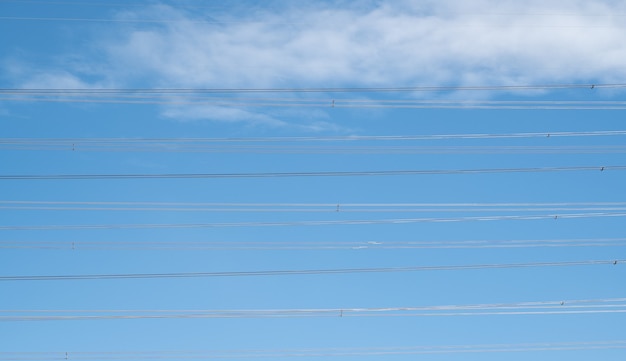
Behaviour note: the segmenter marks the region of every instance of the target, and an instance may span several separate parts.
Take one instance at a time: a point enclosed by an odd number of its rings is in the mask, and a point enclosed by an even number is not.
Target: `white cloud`
[[[219,12],[211,8],[193,7],[193,12],[179,10],[163,5],[148,7],[139,12],[118,13],[120,19],[162,19],[175,20],[158,24],[121,25],[123,30],[93,40],[95,50],[102,59],[86,58],[90,71],[100,71],[100,82],[124,86],[209,88],[379,86],[450,85],[488,85],[594,82],[618,83],[626,81],[626,42],[625,3],[616,1],[598,1],[564,0],[546,1],[448,0],[418,2],[397,0],[393,1],[331,1],[273,7],[271,12],[258,8]],[[164,116],[188,119],[214,119],[246,121],[278,126],[286,123],[277,118],[238,109],[188,107],[173,107],[165,110]],[[80,87],[94,86],[80,74],[58,69],[36,74],[23,82],[23,86],[36,83]],[[220,23],[205,23],[206,18]]]
[[[180,20],[156,29],[132,31],[121,36],[118,43],[109,45],[107,49],[110,58],[117,66],[135,74],[156,79],[160,84],[195,87],[333,86],[350,85],[478,84],[533,83],[540,82],[625,79],[626,75],[623,60],[626,56],[625,25],[621,17],[611,15],[626,9],[610,6],[612,2],[562,1],[550,2],[548,6],[538,2],[467,1],[411,2],[385,2],[362,9],[337,7],[330,3],[313,7],[290,7],[276,14],[258,14],[223,17],[224,24],[205,24],[197,22],[198,16],[186,17],[172,9],[161,6],[162,16]]]
[[[189,121],[208,120],[229,123],[242,123],[260,126],[278,128],[291,128],[299,131],[312,132],[321,132],[325,131],[340,132],[346,132],[351,130],[326,121],[327,114],[321,111],[313,109],[304,111],[300,110],[292,110],[270,111],[263,113],[256,111],[251,111],[246,109],[202,104],[192,105],[184,105],[167,106],[162,109],[161,116],[179,121]],[[289,119],[289,121],[281,120],[282,119]]]
[[[226,122],[246,122],[270,126],[285,126],[286,123],[268,115],[251,112],[243,109],[219,106],[203,105],[171,106],[165,107],[162,113],[164,117],[176,119],[184,121],[187,120],[196,120],[205,119]]]

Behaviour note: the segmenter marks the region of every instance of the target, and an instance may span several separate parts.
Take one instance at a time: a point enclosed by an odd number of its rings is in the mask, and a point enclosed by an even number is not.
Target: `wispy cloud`
[[[538,2],[466,1],[419,2],[418,6],[410,2],[382,2],[375,6],[341,8],[334,3],[312,7],[291,7],[274,14],[257,13],[210,17],[223,23],[211,24],[198,22],[202,15],[187,16],[168,7],[160,7],[161,16],[178,20],[158,28],[133,30],[121,36],[118,42],[107,46],[107,54],[118,66],[139,75],[147,76],[164,84],[187,86],[304,86],[454,84],[490,84],[533,83],[549,81],[611,80],[626,78],[623,60],[626,56],[625,24],[617,14],[626,12],[625,6],[615,6],[616,2],[556,1],[546,5]]]
[[[122,24],[120,30],[93,40],[92,51],[82,59],[100,70],[100,83],[156,87],[304,87],[525,84],[591,82],[626,82],[626,40],[625,3],[617,1],[507,1],[485,0],[470,1],[452,0],[412,2],[399,1],[318,2],[312,5],[273,7],[271,12],[261,8],[234,8],[226,11],[200,7],[183,10],[164,5],[136,8],[117,14],[118,19],[167,19],[161,23]],[[275,126],[286,125],[284,121],[269,115],[238,109],[199,107],[172,107],[165,110],[163,116],[190,119],[215,119],[252,122]],[[73,87],[93,86],[93,81],[67,69],[47,69],[21,81],[23,87],[37,84]],[[96,51],[102,58],[92,58]]]

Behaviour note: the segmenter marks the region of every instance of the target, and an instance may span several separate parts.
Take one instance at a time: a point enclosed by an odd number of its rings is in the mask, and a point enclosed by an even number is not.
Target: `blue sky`
[[[94,359],[136,359],[139,351],[180,360],[194,351],[197,358],[288,359],[490,360],[619,358],[624,356],[624,262],[610,263],[624,258],[624,133],[621,101],[626,80],[623,2],[613,1],[397,1],[137,1],[127,4],[99,1],[0,1],[0,170],[0,359],[85,359],[79,352],[104,352]],[[216,273],[313,270],[312,274],[75,280],[5,280],[11,276],[31,276]],[[205,174],[204,178],[107,179],[6,179],[13,175],[114,175]],[[160,312],[194,314],[191,318],[20,320],[11,317],[53,316],[152,315]],[[452,171],[448,174],[282,177],[280,173],[399,171]],[[201,93],[197,89],[305,89],[326,88],[325,92]],[[254,310],[280,313],[317,309],[311,317],[254,317]],[[412,268],[390,272],[319,274],[321,270]],[[198,318],[205,311],[238,312],[235,318]],[[416,91],[360,92],[355,88],[395,88],[416,87]],[[493,265],[474,269],[423,270],[427,267]],[[271,177],[214,177],[214,175],[269,173]],[[64,89],[52,94],[33,94],[33,89]],[[166,92],[162,89],[195,89],[193,93]],[[153,94],[125,89],[161,89]],[[452,174],[481,169],[501,171]],[[327,88],[350,88],[347,92],[331,92]],[[147,139],[162,139],[148,147]]]

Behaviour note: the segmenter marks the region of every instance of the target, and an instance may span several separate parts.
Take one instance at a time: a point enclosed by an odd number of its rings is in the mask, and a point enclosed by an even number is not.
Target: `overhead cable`
[[[598,131],[575,131],[567,132],[563,131],[547,132],[489,133],[440,134],[404,135],[360,135],[338,136],[305,136],[283,137],[211,138],[94,138],[0,138],[0,144],[29,145],[65,145],[69,143],[99,144],[108,145],[119,143],[131,144],[136,143],[179,143],[183,144],[190,143],[231,143],[266,142],[270,143],[279,142],[283,143],[308,142],[335,142],[384,141],[438,140],[455,139],[488,139],[511,138],[542,138],[565,137],[588,137],[621,136],[626,135],[626,130],[600,130]]]
[[[568,145],[534,146],[523,145],[511,146],[494,145],[486,146],[459,145],[455,146],[371,145],[354,146],[350,144],[332,145],[308,145],[304,146],[259,144],[255,145],[229,144],[220,145],[216,144],[170,143],[152,144],[129,142],[101,144],[87,142],[76,141],[63,143],[48,143],[38,142],[14,144],[7,142],[0,142],[0,150],[47,151],[130,152],[159,152],[214,153],[290,154],[621,154],[626,153],[626,145]]]
[[[340,212],[347,213],[358,212],[377,213],[400,212],[424,212],[447,213],[472,212],[536,212],[591,211],[597,212],[616,211],[626,211],[626,202],[563,202],[535,203],[531,202],[517,203],[513,202],[491,203],[337,203],[242,203],[216,202],[182,202],[86,201],[48,201],[0,200],[0,209],[21,210],[84,211],[141,211],[188,212],[285,212],[293,213],[310,212],[335,213]]]
[[[162,223],[146,224],[110,224],[50,225],[10,225],[0,226],[0,231],[21,231],[84,230],[107,229],[182,229],[205,228],[227,228],[250,227],[276,227],[299,226],[323,226],[346,225],[370,225],[428,223],[464,222],[479,221],[535,220],[581,219],[585,218],[626,217],[626,213],[606,213],[548,214],[516,215],[490,215],[466,217],[431,218],[406,218],[382,219],[316,220],[259,222],[199,223],[175,224]]]
[[[27,94],[31,93],[40,94],[53,94],[82,93],[96,94],[127,93],[153,93],[157,94],[198,93],[293,93],[320,92],[324,93],[333,92],[396,92],[466,90],[534,90],[559,89],[575,89],[626,88],[626,83],[596,83],[592,84],[565,84],[489,85],[461,86],[452,85],[444,86],[415,86],[393,87],[348,87],[326,88],[232,88],[0,88],[0,94]]]
[[[626,299],[622,298],[571,300],[463,305],[413,306],[405,307],[359,308],[316,308],[294,309],[256,309],[234,310],[75,310],[0,310],[0,321],[52,321],[75,320],[124,319],[191,319],[214,318],[276,318],[329,317],[414,317],[437,316],[471,316],[504,315],[593,314],[626,313]]]
[[[322,348],[286,349],[255,349],[251,350],[241,349],[188,350],[128,351],[72,351],[64,352],[54,351],[0,352],[0,361],[38,361],[62,359],[83,360],[157,359],[161,360],[182,359],[208,359],[225,358],[229,359],[267,357],[272,358],[329,357],[382,356],[428,354],[501,353],[593,350],[626,349],[626,340],[611,340],[606,341],[545,342],[541,343],[491,344],[402,346],[384,347],[344,347]]]
[[[385,273],[408,272],[437,271],[462,271],[484,269],[534,268],[535,267],[567,267],[601,265],[617,265],[626,262],[626,260],[615,260],[593,260],[575,261],[541,262],[498,264],[452,265],[419,266],[399,267],[361,268],[337,269],[282,270],[252,271],[199,272],[159,273],[137,273],[115,274],[49,275],[34,275],[0,276],[0,281],[57,281],[80,280],[106,280],[139,279],[184,278],[240,277],[263,276],[317,275],[355,274],[362,273]]]
[[[621,145],[526,145],[447,145],[443,146],[427,145],[413,145],[417,142],[447,140],[506,139],[554,138],[624,136],[626,131],[620,130],[607,130],[605,131],[479,134],[443,134],[421,135],[381,135],[302,137],[213,138],[0,138],[0,149],[9,150],[44,150],[77,151],[164,152],[278,153],[309,153],[322,154],[327,153],[366,154],[370,153],[413,154],[474,154],[505,153],[520,154],[623,153],[626,147]]]
[[[460,169],[416,170],[390,170],[368,171],[330,171],[308,172],[269,172],[247,173],[182,173],[176,174],[172,173],[152,174],[38,174],[0,175],[0,180],[72,180],[107,179],[191,179],[214,178],[272,178],[295,177],[331,177],[378,176],[436,175],[469,174],[512,173],[534,173],[557,172],[590,171],[611,171],[626,170],[626,164],[606,166],[574,166],[552,167],[506,168]]]
[[[622,101],[500,101],[466,100],[441,101],[437,100],[399,100],[377,99],[335,99],[301,100],[285,99],[281,100],[253,99],[241,99],[233,98],[225,100],[219,100],[208,98],[195,100],[178,97],[151,99],[134,99],[126,97],[106,98],[96,98],[90,97],[86,98],[49,96],[26,96],[21,95],[0,97],[0,101],[39,102],[72,103],[139,104],[149,105],[198,106],[232,107],[255,108],[264,107],[283,108],[361,108],[365,109],[372,108],[407,109],[481,109],[528,110],[621,110],[626,109],[626,102]]]
[[[256,250],[367,250],[371,251],[400,249],[404,250],[417,249],[480,249],[503,248],[530,248],[545,247],[549,248],[572,247],[621,247],[626,246],[626,238],[593,238],[591,239],[497,240],[428,241],[394,241],[380,240],[358,241],[330,241],[326,240],[316,241],[200,241],[177,240],[165,241],[141,240],[127,240],[93,241],[80,239],[68,241],[0,240],[0,249],[82,250],[196,250]]]

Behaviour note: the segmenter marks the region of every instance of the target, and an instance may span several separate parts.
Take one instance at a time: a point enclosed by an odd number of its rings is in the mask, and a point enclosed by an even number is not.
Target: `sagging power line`
[[[593,299],[485,304],[394,307],[371,308],[359,307],[333,308],[276,309],[216,310],[176,310],[172,309],[154,310],[49,310],[0,310],[0,321],[58,321],[81,320],[122,319],[199,319],[222,318],[288,318],[319,317],[408,317],[514,315],[595,314],[626,313],[626,298],[608,298],[606,299]]]
[[[77,351],[61,352],[57,351],[21,352],[0,352],[0,361],[24,361],[63,360],[67,359],[76,360],[90,360],[153,359],[165,360],[176,359],[205,359],[226,358],[231,359],[259,357],[288,358],[311,357],[336,357],[374,356],[413,355],[425,354],[504,353],[593,350],[620,349],[626,348],[626,340],[606,341],[547,342],[541,343],[493,344],[452,345],[434,346],[357,347],[312,348],[298,349],[275,349],[251,350],[241,349],[219,350],[198,350],[120,351]]]
[[[330,171],[308,172],[270,172],[248,173],[183,173],[175,174],[171,173],[157,174],[47,174],[33,175],[21,174],[11,175],[5,174],[0,176],[0,180],[72,180],[109,179],[191,179],[214,178],[273,178],[296,177],[344,177],[367,176],[397,176],[420,175],[438,175],[471,174],[514,173],[535,173],[558,172],[591,171],[617,171],[626,170],[626,165],[605,166],[575,166],[551,167],[505,168],[459,169],[419,170],[386,170],[364,171]]]
[[[568,84],[506,85],[446,86],[416,86],[394,87],[359,87],[315,88],[308,87],[296,88],[56,88],[0,88],[0,94],[23,95],[86,94],[184,94],[227,93],[358,93],[363,92],[370,93],[432,91],[476,91],[487,90],[491,91],[498,90],[504,91],[521,90],[581,89],[615,89],[626,88],[626,83],[602,84]]]
[[[176,240],[164,241],[142,240],[127,240],[93,241],[80,239],[69,241],[37,241],[31,240],[9,241],[0,241],[0,249],[28,249],[51,250],[124,250],[194,250],[209,250],[213,251],[222,250],[256,250],[274,251],[287,250],[365,250],[374,251],[378,250],[443,249],[477,249],[510,248],[538,248],[543,247],[550,248],[573,247],[621,247],[626,246],[626,238],[600,238],[596,239],[566,239],[522,240],[473,240],[451,241],[396,241],[380,240],[358,241],[334,241],[322,240],[313,242],[309,241],[201,241]]]
[[[626,152],[626,146],[618,145],[501,145],[424,145],[423,142],[443,141],[447,140],[500,139],[565,138],[621,136],[626,135],[626,131],[615,130],[609,131],[484,134],[448,134],[389,136],[379,135],[357,136],[312,137],[219,138],[0,138],[0,150],[31,150],[113,152],[202,152],[225,153],[251,153],[356,154],[574,154],[601,154]]]
[[[623,264],[626,260],[595,260],[573,261],[545,262],[511,263],[494,264],[419,266],[399,267],[361,268],[337,269],[282,270],[252,271],[201,272],[157,273],[137,273],[115,274],[45,275],[0,276],[0,281],[66,281],[89,280],[111,280],[134,279],[154,279],[189,278],[236,277],[272,276],[315,275],[326,275],[372,273],[422,272],[427,271],[462,271],[484,269],[534,268],[539,267],[564,267],[606,265],[614,265]]]
[[[394,225],[418,223],[438,223],[486,221],[542,220],[597,218],[609,218],[626,217],[626,213],[606,213],[548,214],[516,215],[490,215],[466,217],[431,218],[406,218],[384,219],[314,220],[262,222],[196,223],[178,224],[159,223],[149,224],[96,224],[62,225],[55,224],[49,225],[10,225],[0,226],[0,231],[42,231],[65,230],[130,229],[180,229],[258,227],[323,226],[348,225]]]
[[[626,211],[626,202],[552,202],[546,203],[534,202],[517,203],[513,202],[503,203],[336,203],[253,203],[211,202],[180,202],[110,201],[52,201],[0,200],[0,209],[13,210],[80,211],[142,211],[183,212],[276,212],[302,213],[309,212],[335,213],[339,212],[348,213],[360,212],[369,213],[414,212],[450,213],[469,212],[537,212],[592,211],[597,212]]]
[[[473,100],[453,100],[449,101],[431,100],[372,99],[294,99],[290,98],[276,99],[240,99],[236,98],[220,99],[213,99],[209,97],[198,99],[191,99],[187,96],[163,96],[156,98],[152,96],[137,97],[121,96],[112,97],[102,96],[77,97],[42,95],[32,96],[18,95],[0,97],[0,101],[37,102],[72,103],[137,104],[203,106],[257,108],[263,107],[280,108],[355,108],[424,109],[492,109],[515,110],[626,110],[626,101],[495,101]]]

